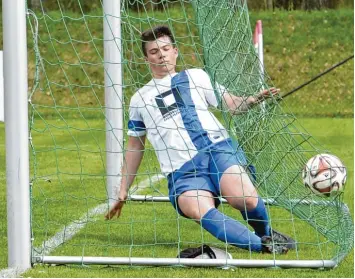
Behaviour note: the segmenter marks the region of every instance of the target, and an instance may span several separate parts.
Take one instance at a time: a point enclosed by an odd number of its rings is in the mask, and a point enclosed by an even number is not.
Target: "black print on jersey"
[[[178,105],[175,98],[174,94],[172,90],[163,93],[155,97],[156,103],[164,119],[165,120],[166,120],[178,114],[179,112]],[[179,94],[177,96],[181,97],[179,95]]]

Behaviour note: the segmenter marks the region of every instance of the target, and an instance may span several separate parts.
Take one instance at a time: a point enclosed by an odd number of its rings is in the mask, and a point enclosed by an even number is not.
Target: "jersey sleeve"
[[[137,137],[144,136],[146,133],[146,128],[142,118],[139,112],[137,102],[135,102],[134,97],[132,97],[129,108],[129,114],[128,129],[128,133],[126,133],[130,136]]]

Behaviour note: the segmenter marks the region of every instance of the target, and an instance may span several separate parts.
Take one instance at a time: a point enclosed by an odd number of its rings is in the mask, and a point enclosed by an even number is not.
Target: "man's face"
[[[165,77],[167,74],[175,72],[176,62],[178,55],[177,48],[173,46],[171,41],[168,36],[163,36],[154,41],[147,42],[145,46],[146,48],[147,55],[145,59],[150,63],[150,67],[153,73],[153,77],[160,78]]]

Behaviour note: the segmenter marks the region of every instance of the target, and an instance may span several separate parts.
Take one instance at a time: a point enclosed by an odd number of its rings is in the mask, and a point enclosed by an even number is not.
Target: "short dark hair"
[[[172,44],[176,43],[173,35],[169,27],[164,25],[159,25],[161,26],[157,26],[152,29],[149,29],[145,31],[141,34],[142,48],[142,50],[145,56],[147,56],[147,52],[145,47],[147,42],[152,41],[154,41],[164,36],[168,36],[170,39]]]

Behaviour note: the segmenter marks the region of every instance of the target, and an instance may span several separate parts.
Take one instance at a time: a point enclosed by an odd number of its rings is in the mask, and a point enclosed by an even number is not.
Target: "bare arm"
[[[263,90],[260,92],[255,96],[251,96],[245,97],[235,96],[227,92],[223,94],[223,98],[226,105],[229,111],[233,114],[239,114],[247,111],[253,106],[260,103],[261,102],[267,98],[277,94],[279,93],[279,89],[273,88],[268,89],[270,90]]]
[[[129,137],[122,170],[122,177],[120,191],[118,199],[110,210],[105,217],[106,219],[110,219],[115,216],[119,217],[123,206],[128,195],[128,190],[133,182],[143,157],[144,153],[145,136],[140,137]]]
[[[120,190],[119,199],[125,200],[127,197],[129,188],[133,182],[143,157],[144,153],[145,136],[140,137],[129,137],[122,170],[122,178]]]

